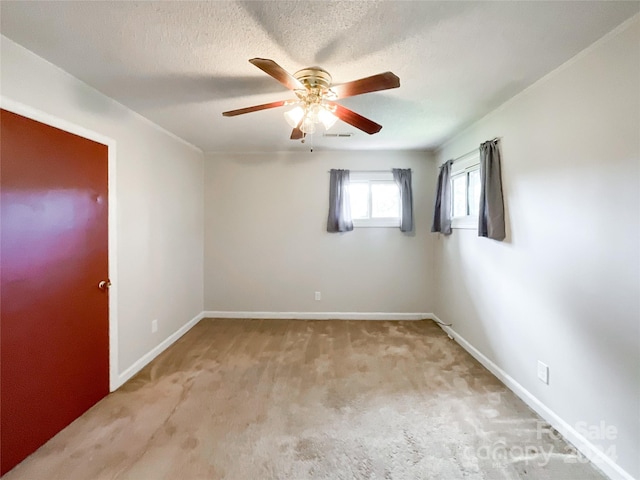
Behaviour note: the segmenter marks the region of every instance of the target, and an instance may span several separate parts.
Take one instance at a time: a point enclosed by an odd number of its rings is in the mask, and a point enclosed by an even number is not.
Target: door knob
[[[111,285],[111,284],[110,280],[104,280],[99,282],[98,287],[103,290],[107,290]]]

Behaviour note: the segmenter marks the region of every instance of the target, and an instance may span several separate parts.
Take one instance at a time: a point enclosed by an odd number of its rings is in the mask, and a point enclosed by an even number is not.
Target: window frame
[[[401,200],[398,188],[398,213],[397,217],[371,217],[372,211],[372,194],[371,183],[386,184],[391,184],[397,187],[392,171],[350,171],[350,184],[361,183],[368,183],[368,209],[369,217],[357,219],[352,217],[352,220],[354,228],[399,228],[401,220]]]
[[[451,225],[453,229],[477,229],[478,225],[478,211],[474,212],[470,212],[469,179],[469,174],[480,170],[480,156],[479,151],[475,151],[455,161],[452,166],[450,179],[451,205]],[[453,216],[454,202],[454,192],[453,185],[454,179],[462,176],[466,176],[465,185],[466,215],[462,216]]]

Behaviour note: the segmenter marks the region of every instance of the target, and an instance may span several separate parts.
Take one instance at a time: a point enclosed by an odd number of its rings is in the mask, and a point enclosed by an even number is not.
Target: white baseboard
[[[138,360],[123,372],[118,375],[116,383],[113,387],[112,391],[117,389],[137,373],[161,353],[165,350],[186,333],[203,318],[205,312],[201,312],[158,345]]]
[[[562,435],[588,459],[612,480],[635,480],[633,476],[628,473],[601,450],[597,447],[527,390],[514,379],[449,326],[440,325],[443,330],[494,375]],[[432,314],[431,318],[439,323],[444,324],[437,316]]]
[[[247,318],[258,319],[289,319],[312,320],[414,320],[433,319],[432,313],[397,313],[375,312],[261,312],[239,311],[204,311],[202,314],[204,318],[247,319]]]

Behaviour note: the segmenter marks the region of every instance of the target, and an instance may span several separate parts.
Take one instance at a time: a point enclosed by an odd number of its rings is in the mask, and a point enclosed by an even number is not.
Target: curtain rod
[[[470,155],[478,152],[479,151],[479,147],[466,153],[460,156],[455,158],[452,162],[454,163],[459,161],[466,157],[470,156]]]
[[[479,149],[479,147],[476,148],[462,155],[457,157],[458,158],[453,159],[453,163],[454,163],[478,151]],[[488,141],[496,141],[501,139],[503,137],[496,137]]]

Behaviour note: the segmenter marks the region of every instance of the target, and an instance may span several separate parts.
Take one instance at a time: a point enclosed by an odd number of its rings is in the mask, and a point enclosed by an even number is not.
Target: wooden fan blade
[[[371,92],[396,88],[400,87],[400,78],[391,72],[386,72],[380,74],[337,85],[331,87],[331,90],[337,94],[337,98],[345,98]]]
[[[305,136],[304,131],[303,133],[301,129],[302,123],[304,119],[301,119],[296,127],[294,128],[290,137],[291,140],[299,140],[304,138]]]
[[[240,115],[257,111],[273,108],[284,106],[290,103],[289,99],[286,101],[278,101],[254,106],[235,110],[224,112],[223,111],[222,115],[227,117]]]
[[[301,129],[297,127],[295,128],[294,128],[290,137],[291,140],[299,140],[303,138],[304,138],[305,134],[300,130]]]
[[[289,73],[272,60],[259,58],[255,58],[248,61],[275,79],[290,90],[301,89],[305,88],[303,84]]]
[[[379,132],[382,128],[382,126],[348,109],[337,103],[329,102],[329,104],[335,106],[336,110],[332,113],[343,121],[371,135]]]

